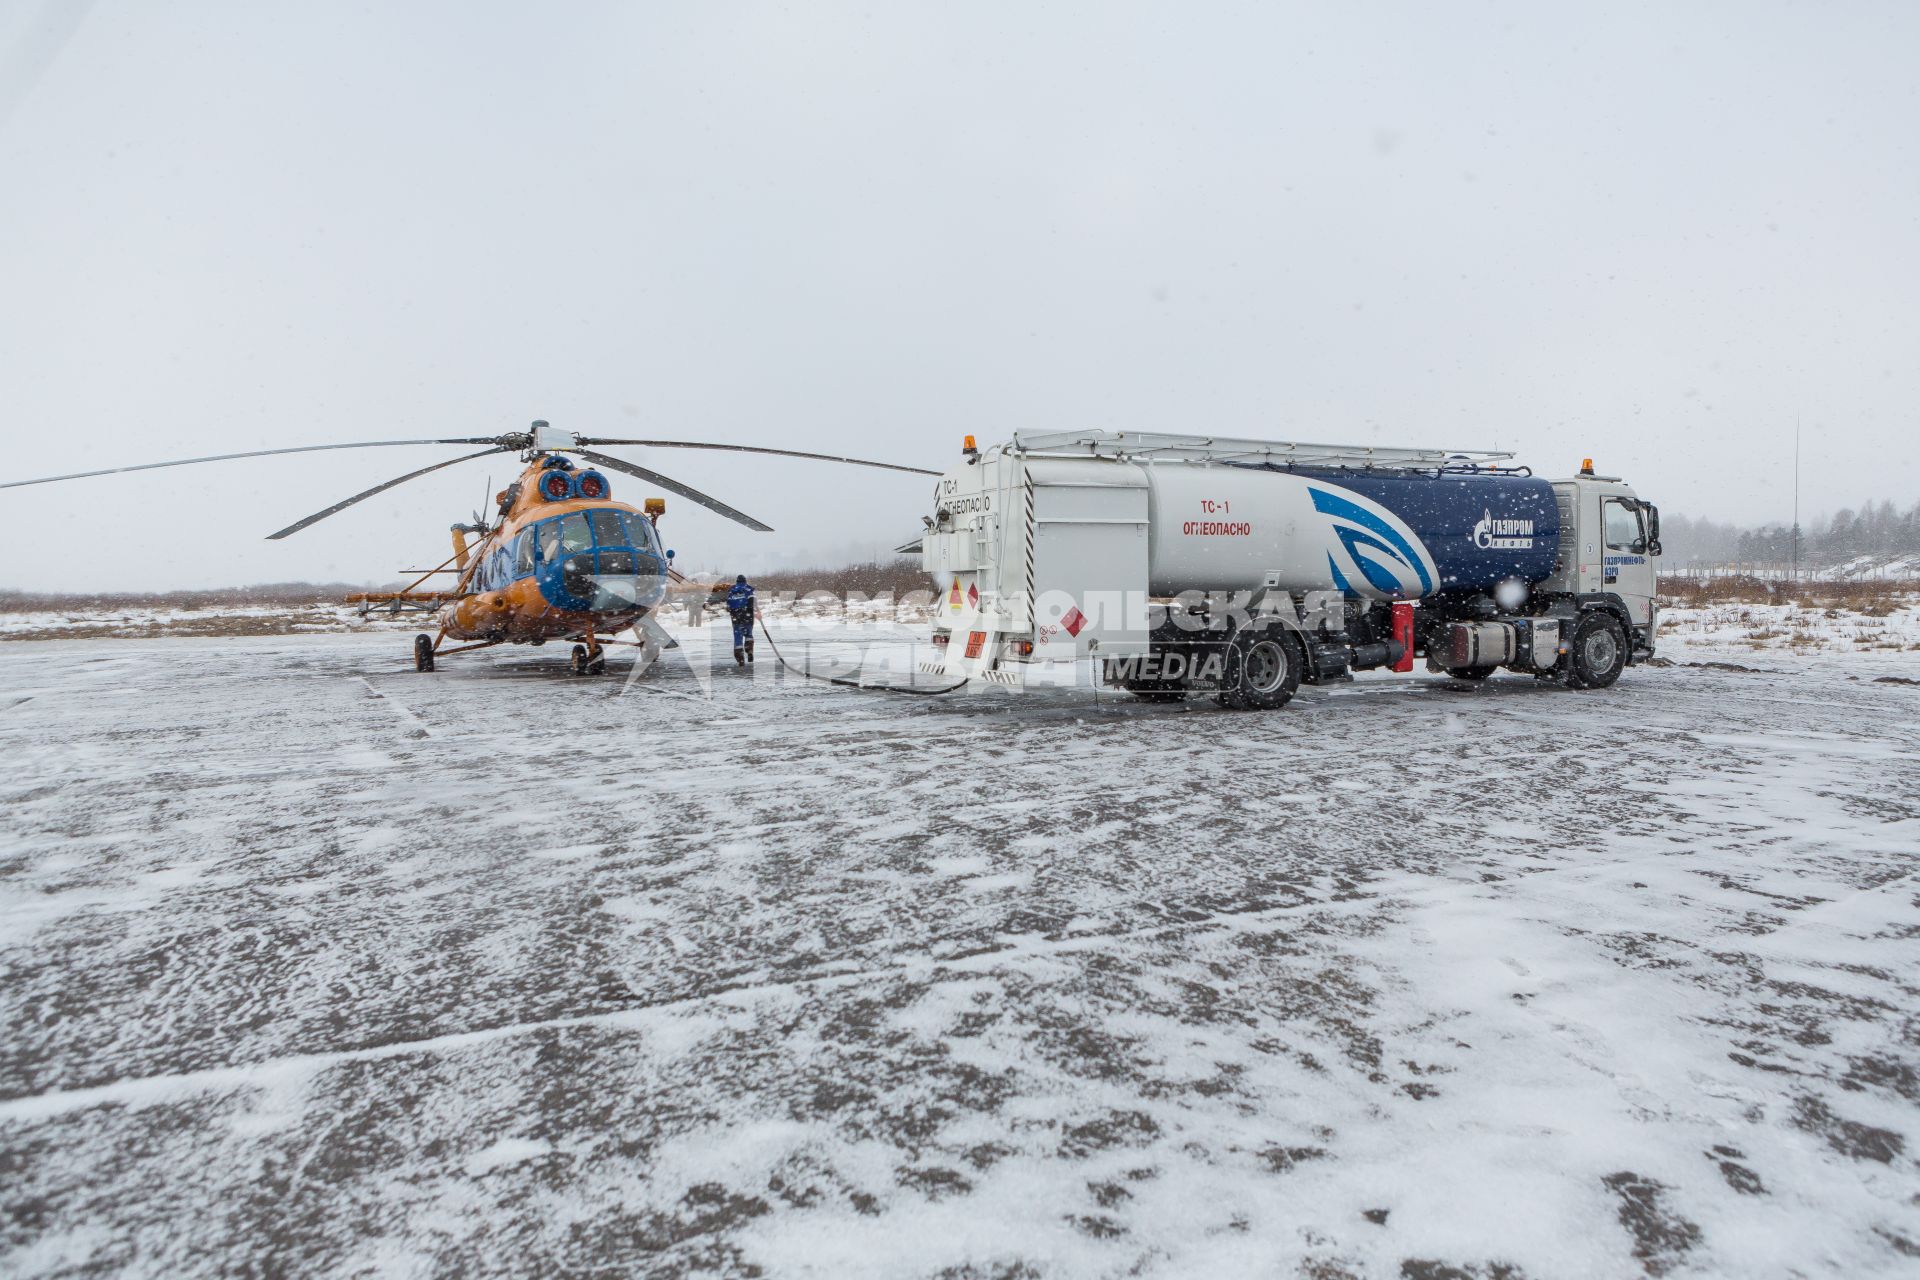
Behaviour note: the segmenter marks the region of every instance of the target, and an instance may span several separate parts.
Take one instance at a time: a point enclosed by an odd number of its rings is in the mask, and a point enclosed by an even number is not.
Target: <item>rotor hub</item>
[[[532,422],[526,448],[533,452],[551,452],[576,447],[578,442],[572,433],[553,428],[545,419]]]

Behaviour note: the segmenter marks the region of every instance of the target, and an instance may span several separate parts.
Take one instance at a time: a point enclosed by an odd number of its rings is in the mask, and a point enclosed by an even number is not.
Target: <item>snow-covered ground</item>
[[[1732,603],[1661,609],[1659,647],[1663,654],[1679,650],[1793,661],[1841,655],[1904,669],[1920,663],[1920,597],[1906,597],[1871,613],[1851,608],[1806,607],[1789,603],[1773,604]]]
[[[425,613],[396,614],[377,608],[371,611],[336,600],[317,599],[307,603],[212,604],[189,607],[169,605],[95,606],[81,601],[62,609],[0,609],[0,641],[56,639],[148,639],[203,635],[276,635],[324,632],[412,632],[431,625]],[[842,600],[824,592],[802,597],[790,593],[764,595],[765,612],[773,619],[813,620],[827,618],[923,624],[931,614],[935,595],[929,591],[896,601],[891,596]],[[661,613],[668,622],[686,623],[690,608],[676,598]],[[710,607],[702,611],[708,620],[719,615]]]
[[[200,633],[230,634],[370,630],[392,622],[362,618],[357,607],[336,602],[318,601],[307,607],[276,603],[195,607],[144,606],[99,608],[79,604],[72,608],[0,611],[0,640],[63,638],[149,638]]]
[[[642,679],[568,677],[558,648],[449,658],[433,676],[412,673],[403,634],[0,644],[0,722],[7,824],[0,836],[0,1274],[548,1275],[1558,1277],[1911,1274],[1920,1245],[1920,653],[1844,645],[1811,657],[1675,627],[1668,665],[1583,694],[1502,675],[1474,689],[1429,676],[1370,675],[1266,715],[1159,706],[1069,688],[912,698],[781,678],[763,647],[757,675],[698,671],[711,631]],[[845,623],[776,631],[790,657],[911,668],[913,631]]]

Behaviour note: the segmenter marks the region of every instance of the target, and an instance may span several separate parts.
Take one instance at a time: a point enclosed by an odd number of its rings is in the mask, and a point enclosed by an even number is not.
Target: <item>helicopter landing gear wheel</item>
[[[573,674],[578,675],[586,675],[588,665],[588,653],[585,645],[577,644],[573,646],[571,655]]]
[[[417,672],[431,672],[435,670],[434,653],[434,642],[432,638],[423,633],[416,635],[414,642],[414,658]]]
[[[575,675],[595,675],[604,673],[606,666],[606,655],[604,649],[596,644],[590,650],[585,644],[575,644],[572,651],[572,667]]]

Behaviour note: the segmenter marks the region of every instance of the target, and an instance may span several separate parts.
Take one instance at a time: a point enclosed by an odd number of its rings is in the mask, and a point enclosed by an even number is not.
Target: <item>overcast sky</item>
[[[1920,5],[1905,3],[1570,5],[884,4],[338,5],[14,1],[0,19],[0,478],[293,443],[510,431],[538,416],[575,431],[774,444],[946,467],[965,433],[1093,427],[1515,450],[1546,475],[1592,455],[1670,511],[1752,522],[1789,516],[1794,417],[1805,416],[1804,513],[1920,492]],[[396,449],[253,461],[0,492],[0,520],[16,547],[0,586],[143,589],[308,578],[373,580],[444,555],[445,530],[512,468],[473,462],[401,488],[277,544],[263,534],[438,453]],[[931,481],[810,464],[628,451],[776,526],[757,536],[676,500],[666,521],[683,566],[741,569],[875,553],[917,530]]]

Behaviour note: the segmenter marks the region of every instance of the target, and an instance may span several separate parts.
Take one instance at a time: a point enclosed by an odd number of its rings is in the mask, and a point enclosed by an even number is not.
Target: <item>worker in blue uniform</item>
[[[733,654],[737,665],[743,666],[754,661],[753,629],[755,608],[754,590],[744,574],[737,576],[735,584],[728,592],[725,601],[733,629]]]

